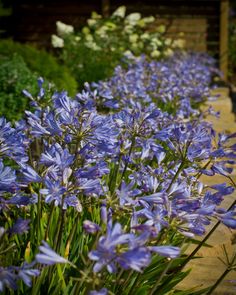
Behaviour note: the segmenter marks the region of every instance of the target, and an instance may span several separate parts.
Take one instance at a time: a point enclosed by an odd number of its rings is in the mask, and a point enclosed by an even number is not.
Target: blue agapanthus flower
[[[127,243],[131,235],[127,234],[123,234],[122,227],[120,223],[116,223],[113,227],[111,223],[108,223],[107,228],[107,234],[104,236],[100,237],[96,250],[92,250],[89,254],[89,258],[92,260],[96,261],[95,266],[94,264],[93,270],[94,272],[98,272],[102,270],[103,266],[107,268],[108,272],[112,273],[116,272],[117,267],[116,266],[115,261],[118,255],[116,248],[119,244],[120,245]]]
[[[37,255],[36,253],[36,261],[41,264],[49,265],[53,265],[59,263],[60,265],[60,263],[64,264],[69,263],[67,259],[64,258],[59,255],[44,241],[42,241],[42,245],[38,247],[40,251]]]
[[[0,192],[13,192],[16,190],[17,186],[16,171],[9,167],[5,166],[4,165],[2,160],[0,158]]]

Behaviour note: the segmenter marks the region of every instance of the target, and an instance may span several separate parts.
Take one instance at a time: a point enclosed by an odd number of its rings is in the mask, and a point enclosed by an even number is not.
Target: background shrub
[[[53,47],[58,48],[61,60],[72,72],[79,84],[80,89],[83,87],[84,82],[96,82],[112,75],[115,67],[128,57],[139,56],[144,53],[151,59],[159,59],[167,57],[173,54],[176,49],[182,49],[184,45],[184,39],[179,39],[179,35],[175,40],[166,37],[166,27],[163,25],[155,25],[156,19],[152,16],[142,18],[141,13],[131,13],[125,17],[126,8],[122,5],[108,18],[104,18],[95,12],[92,13],[91,18],[87,20],[87,25],[78,31],[74,30],[73,26],[65,24],[59,21],[56,22],[57,28],[57,35],[52,35],[52,43]]]
[[[29,69],[21,56],[15,53],[12,58],[6,57],[1,60],[0,73],[0,116],[4,116],[9,120],[16,120],[21,118],[23,114],[25,109],[29,108],[29,103],[27,98],[22,94],[22,90],[26,89],[33,94],[36,94],[37,84],[36,75]]]
[[[37,77],[44,77],[46,84],[51,83],[51,88],[54,90],[68,90],[71,96],[75,95],[77,88],[77,84],[75,80],[71,75],[68,69],[64,66],[59,64],[55,57],[43,50],[39,50],[31,46],[18,43],[11,40],[2,40],[0,43],[0,116],[4,116],[9,120],[13,121],[22,118],[25,109],[29,108],[29,99],[25,97],[22,93],[24,89],[28,90],[33,95],[37,95]]]
[[[37,76],[41,76],[51,82],[55,84],[55,87],[59,90],[69,90],[69,95],[75,95],[77,88],[77,83],[71,74],[68,68],[58,63],[57,59],[49,53],[44,50],[37,49],[30,45],[17,43],[10,40],[2,40],[0,43],[0,61],[6,57],[12,57],[13,54],[16,53],[22,57],[25,63],[29,69],[37,74]]]

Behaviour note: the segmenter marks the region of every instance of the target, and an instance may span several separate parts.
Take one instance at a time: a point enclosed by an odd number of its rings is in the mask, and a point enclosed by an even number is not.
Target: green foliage
[[[102,80],[112,75],[114,68],[117,64],[117,59],[119,60],[121,58],[114,54],[109,54],[105,51],[101,51],[94,53],[92,49],[87,48],[85,44],[81,42],[76,47],[69,45],[70,41],[68,39],[68,50],[63,51],[61,58],[67,67],[71,69],[72,73],[78,82],[80,90],[82,88],[85,82],[92,82]]]
[[[37,88],[37,84],[36,75],[32,73],[25,63],[21,56],[14,54],[12,58],[7,57],[2,59],[0,67],[0,116],[4,116],[9,120],[16,120],[21,118],[24,113],[25,109],[29,108],[28,99],[22,94],[22,90],[26,89],[33,94],[36,94]]]
[[[15,52],[22,57],[27,67],[38,76],[41,76],[45,79],[54,84],[56,89],[61,90],[69,90],[69,95],[75,95],[77,88],[77,84],[75,80],[71,75],[69,69],[64,66],[59,64],[56,58],[47,52],[43,50],[39,50],[30,45],[22,44],[8,40],[0,40],[0,61],[7,57],[11,58]]]

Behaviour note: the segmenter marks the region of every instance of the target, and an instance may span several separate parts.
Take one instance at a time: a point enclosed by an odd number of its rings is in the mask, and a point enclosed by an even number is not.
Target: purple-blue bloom
[[[0,192],[14,192],[16,189],[17,188],[16,175],[15,171],[9,167],[5,167],[1,159],[0,162]]]
[[[8,232],[11,234],[22,234],[28,231],[29,229],[29,227],[30,219],[26,219],[18,218],[16,222],[14,223],[12,227],[8,229]]]
[[[89,295],[107,295],[108,294],[108,290],[105,288],[100,289],[99,291],[95,291],[95,290],[89,292]]]
[[[40,246],[39,247],[40,252],[36,255],[36,261],[41,264],[52,265],[59,263],[60,263],[64,264],[69,263],[67,259],[64,258],[59,255],[44,241],[42,241],[42,245]]]
[[[92,260],[96,261],[95,266],[94,264],[93,270],[94,272],[98,272],[102,270],[103,266],[107,268],[108,272],[112,273],[116,272],[116,268],[115,261],[118,255],[116,248],[118,246],[126,243],[129,241],[130,235],[128,234],[123,234],[121,224],[117,223],[113,226],[109,223],[107,225],[107,232],[106,236],[104,236],[100,237],[98,242],[97,249],[90,252],[89,253],[89,258]]]
[[[164,256],[170,258],[175,258],[179,256],[180,254],[180,248],[172,246],[149,246],[148,249],[153,252],[160,254],[162,256]]]
[[[130,268],[136,271],[141,272],[143,268],[147,267],[150,264],[151,260],[151,254],[148,248],[144,247],[138,247],[140,248],[135,248],[127,251],[121,254],[120,255],[117,259],[117,261],[120,265],[122,268],[126,270]]]
[[[88,233],[95,234],[97,232],[101,230],[100,226],[97,224],[89,220],[85,220],[83,223],[83,228],[87,234]]]

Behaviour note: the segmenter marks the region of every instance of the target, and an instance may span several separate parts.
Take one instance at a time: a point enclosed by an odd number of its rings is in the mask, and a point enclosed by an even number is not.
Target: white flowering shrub
[[[52,45],[56,48],[60,48],[61,52],[61,58],[72,70],[78,81],[83,85],[84,82],[97,81],[105,78],[111,75],[115,66],[120,63],[123,58],[138,56],[144,53],[152,59],[158,59],[172,55],[176,49],[183,49],[184,45],[184,40],[179,38],[175,39],[166,38],[166,27],[163,25],[155,25],[156,19],[152,16],[146,17],[142,17],[140,13],[132,13],[126,16],[126,10],[125,6],[121,6],[108,18],[104,18],[100,15],[94,12],[92,13],[91,18],[87,20],[87,25],[83,27],[80,31],[76,32],[72,26],[64,24],[59,21],[56,23],[58,36],[52,34]]]

